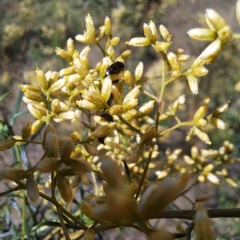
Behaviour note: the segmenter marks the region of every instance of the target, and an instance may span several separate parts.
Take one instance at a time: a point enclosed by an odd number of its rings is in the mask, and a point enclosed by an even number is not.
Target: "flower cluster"
[[[230,161],[233,148],[231,144],[227,142],[218,151],[207,149],[199,151],[196,147],[192,147],[190,156],[185,155],[181,160],[181,150],[166,151],[166,164],[160,159],[159,148],[161,139],[180,127],[188,127],[189,131],[186,137],[187,141],[196,136],[204,143],[211,144],[210,139],[204,127],[208,123],[220,129],[224,129],[225,123],[219,118],[228,108],[227,102],[208,115],[208,109],[210,101],[210,97],[205,97],[191,120],[181,120],[178,113],[187,101],[185,95],[179,96],[166,110],[162,108],[165,89],[168,85],[181,77],[185,77],[190,91],[194,94],[198,94],[198,86],[197,77],[204,77],[208,72],[204,65],[212,63],[223,49],[233,37],[232,31],[223,18],[212,9],[207,9],[206,19],[209,29],[192,29],[188,33],[192,38],[203,41],[213,41],[194,61],[188,69],[184,69],[182,62],[187,62],[188,56],[180,49],[176,53],[167,51],[172,44],[171,35],[165,26],[159,25],[159,32],[162,39],[158,39],[158,33],[155,23],[143,24],[144,37],[134,38],[127,42],[128,46],[142,47],[151,46],[162,58],[168,69],[163,68],[161,87],[159,95],[150,92],[146,87],[148,79],[144,75],[144,65],[141,61],[136,67],[134,74],[128,69],[126,60],[130,57],[132,51],[126,50],[117,56],[114,49],[120,41],[120,37],[113,37],[111,21],[107,16],[103,25],[96,31],[90,14],[86,18],[86,31],[76,36],[76,40],[83,44],[96,45],[101,49],[104,57],[93,67],[88,56],[91,49],[88,45],[80,51],[76,49],[72,39],[68,39],[66,49],[56,48],[56,53],[68,63],[67,67],[58,71],[49,71],[45,73],[37,68],[31,84],[23,84],[19,85],[24,95],[23,100],[27,105],[29,112],[37,119],[32,123],[27,123],[22,129],[21,136],[13,136],[0,143],[0,151],[11,148],[17,144],[26,143],[36,143],[42,145],[43,155],[32,167],[26,170],[18,168],[0,168],[0,177],[17,183],[20,189],[26,189],[29,200],[36,202],[40,196],[49,200],[60,210],[85,230],[85,239],[94,239],[94,227],[87,229],[86,225],[62,208],[56,199],[55,192],[56,188],[65,202],[72,203],[75,191],[81,182],[85,184],[89,184],[89,172],[95,173],[104,181],[100,188],[93,173],[92,178],[94,183],[95,193],[81,200],[80,207],[82,213],[95,222],[111,227],[126,226],[132,226],[147,234],[150,239],[172,239],[171,234],[162,230],[153,230],[148,223],[148,219],[158,217],[164,208],[180,195],[186,186],[191,174],[197,175],[198,182],[203,182],[207,179],[214,183],[221,181],[216,177],[217,167],[225,161]],[[36,173],[51,173],[51,199],[39,190]],[[52,122],[61,123],[66,120],[79,123],[79,128],[74,130],[67,136],[59,136]],[[200,229],[198,222],[208,222],[207,217],[200,203],[199,210],[196,216],[196,231],[198,236],[205,229]],[[162,121],[173,117],[177,122],[174,126],[164,129],[161,125]],[[33,135],[38,133],[45,124],[41,142],[33,142]],[[168,178],[172,167],[183,175],[177,178]],[[223,168],[219,174],[229,180],[227,171]],[[160,182],[151,183],[151,179],[157,175]],[[65,225],[61,214],[59,214],[63,230]],[[170,79],[165,79],[165,72],[169,70]],[[144,102],[140,104],[141,95],[145,97]],[[182,164],[175,163],[180,159]],[[211,231],[208,223],[206,228]]]

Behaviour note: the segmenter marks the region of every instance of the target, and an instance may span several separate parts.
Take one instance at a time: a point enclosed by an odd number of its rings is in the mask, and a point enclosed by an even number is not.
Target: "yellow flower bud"
[[[208,118],[209,123],[210,123],[217,128],[221,129],[225,129],[226,124],[225,126],[225,124],[221,119],[213,117],[209,117],[211,118]]]
[[[70,75],[75,73],[75,67],[71,67],[73,66],[59,70],[61,71],[59,72],[60,76],[65,76]]]
[[[119,37],[115,37],[110,40],[110,44],[111,46],[115,46],[120,42],[120,38]]]
[[[203,41],[214,41],[217,37],[217,33],[214,31],[210,29],[206,28],[196,28],[189,30],[187,33],[191,38],[196,40]]]
[[[226,44],[221,41],[220,39],[217,39],[209,45],[200,55],[198,58],[200,59],[207,60],[211,59],[218,56],[218,55],[226,45]]]
[[[11,148],[15,145],[16,141],[12,138],[9,138],[5,140],[0,142],[0,151],[4,151]]]
[[[99,106],[98,106],[95,104],[88,101],[84,99],[83,100],[77,101],[76,100],[76,104],[80,107],[92,110],[101,110],[105,107]]]
[[[133,38],[128,42],[125,43],[128,44],[130,46],[138,47],[142,47],[150,45],[151,43],[147,38],[143,37],[136,37],[138,38]]]
[[[171,42],[166,42],[156,41],[156,42],[153,46],[156,52],[160,53],[161,52],[166,52],[171,45]]]
[[[24,92],[25,97],[35,102],[38,102],[39,103],[43,101],[43,99],[41,95],[41,94],[38,93],[33,91],[27,90],[28,91]]]
[[[155,43],[157,39],[157,32],[155,23],[152,21],[150,21],[149,26],[152,32],[153,37],[152,38],[152,42]]]
[[[35,134],[41,127],[43,125],[43,121],[39,120],[35,120],[37,121],[34,121],[31,127],[31,134]]]
[[[206,68],[202,67],[197,67],[195,68],[191,68],[192,72],[193,75],[197,77],[202,77],[206,75],[207,75],[208,71]]]
[[[200,139],[204,142],[209,145],[211,145],[211,142],[207,134],[198,128],[196,127],[192,128],[194,129],[194,134]]]
[[[112,28],[111,21],[109,17],[105,17],[105,21],[104,25],[105,29],[105,33],[108,38],[111,38],[112,36]]]
[[[145,23],[143,25],[144,34],[147,39],[152,43],[155,43],[153,42],[154,40],[153,34],[150,27]]]
[[[170,52],[168,53],[167,54],[167,58],[170,64],[172,69],[175,70],[181,70],[181,66],[178,60],[176,55],[174,53]]]
[[[111,95],[112,89],[112,81],[110,77],[111,76],[107,76],[107,77],[103,79],[102,85],[101,94],[105,100],[107,102],[109,99]]]
[[[75,71],[82,77],[83,77],[83,78],[87,76],[89,72],[88,69],[84,68],[81,64],[80,59],[77,59],[73,61],[74,67],[75,67]]]
[[[205,98],[201,104],[201,105],[198,109],[194,115],[193,120],[196,121],[200,120],[201,119],[205,116],[206,112],[207,111],[210,100],[210,98],[209,97],[205,97]]]
[[[143,74],[144,67],[143,62],[138,62],[140,63],[136,66],[135,73],[135,77],[136,81],[139,81],[141,78]]]
[[[72,54],[67,51],[62,49],[58,47],[57,47],[55,51],[56,51],[56,54],[60,56],[62,58],[68,61],[72,61]]]
[[[133,76],[129,70],[126,70],[124,73],[124,79],[126,83],[129,87],[133,87],[134,85],[134,80]]]
[[[209,28],[215,31],[218,31],[227,25],[226,21],[214,10],[212,9],[207,9],[206,11],[206,15],[205,15],[208,20],[208,22],[206,23],[210,24]]]
[[[194,75],[190,74],[187,74],[186,77],[188,86],[190,91],[194,94],[198,94],[198,83],[197,79]]]
[[[27,179],[26,184],[27,195],[29,199],[33,202],[36,202],[37,201],[39,197],[39,193],[38,184],[36,180],[35,180],[33,176],[29,176]]]
[[[111,115],[115,115],[119,116],[123,114],[124,112],[123,106],[121,105],[112,105],[114,106],[110,107],[109,112]]]
[[[27,105],[28,109],[33,116],[39,120],[43,117],[41,116],[45,116],[46,114],[46,108],[40,107],[42,106],[29,104]]]
[[[216,239],[214,235],[213,229],[212,229],[210,221],[206,210],[200,202],[197,204],[198,208],[198,209],[194,218],[194,226],[196,234],[196,239],[199,240],[207,239],[210,240],[214,240]]]
[[[45,75],[43,71],[39,69],[36,70],[36,71],[38,82],[41,88],[45,90],[49,89],[48,88],[48,82]]]
[[[100,93],[92,91],[84,91],[82,95],[83,98],[88,101],[94,104],[99,107],[98,108],[99,110],[107,107],[107,104],[104,98]],[[110,92],[111,94],[111,91]]]
[[[60,110],[60,103],[59,99],[55,98],[57,99],[53,99],[51,103],[51,110],[56,114],[58,114]]]
[[[41,91],[39,87],[31,85],[24,84],[21,84],[17,86],[23,91],[21,92],[26,92],[27,90],[36,92],[40,93]]]
[[[160,33],[164,40],[168,41],[169,43],[171,40],[172,34],[171,36],[168,30],[164,25],[160,25],[159,28]]]
[[[123,101],[123,103],[124,103],[134,98],[137,98],[139,94],[140,90],[139,91],[140,86],[135,86],[125,97]]]
[[[56,177],[56,184],[60,194],[64,201],[68,203],[68,202],[72,201],[73,197],[73,194],[71,186],[67,178],[58,174]]]
[[[128,121],[132,121],[131,120],[136,118],[137,114],[137,110],[135,109],[130,109],[132,110],[127,110],[127,112],[123,113],[122,116],[124,119],[124,120]],[[130,107],[128,104],[127,107]]]
[[[132,53],[131,50],[125,50],[121,55],[122,58],[125,59],[131,56]]]
[[[240,23],[240,0],[237,1],[236,10],[236,15],[239,25]]]
[[[31,123],[28,123],[24,125],[22,129],[22,133],[21,136],[22,134],[22,139],[25,140],[26,140],[30,137],[31,133],[31,129],[32,125]]]
[[[112,87],[112,94],[114,98],[114,102],[117,104],[121,105],[122,103],[122,98],[121,94],[118,89],[114,84]]]
[[[72,39],[73,38],[69,38],[67,41],[67,51],[72,55],[74,53],[75,49],[74,43]]]
[[[123,108],[125,112],[126,111],[130,110],[134,108],[138,105],[138,99],[133,99],[135,98],[131,99],[127,101],[124,100],[123,104]],[[136,113],[137,115],[137,110]]]
[[[61,89],[66,85],[67,81],[67,80],[66,78],[62,78],[58,80],[53,83],[49,88],[49,92],[52,93],[57,91]]]
[[[150,101],[146,103],[142,106],[139,108],[138,113],[138,118],[141,118],[147,115],[152,112],[152,111],[154,107],[155,100],[150,100]]]

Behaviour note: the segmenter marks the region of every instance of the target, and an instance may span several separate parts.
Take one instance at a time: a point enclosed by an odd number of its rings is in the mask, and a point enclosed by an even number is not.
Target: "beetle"
[[[105,77],[110,76],[111,76],[112,81],[113,80],[117,80],[119,78],[119,74],[124,70],[125,66],[125,64],[124,63],[120,61],[117,61],[115,62],[108,67],[105,74]]]

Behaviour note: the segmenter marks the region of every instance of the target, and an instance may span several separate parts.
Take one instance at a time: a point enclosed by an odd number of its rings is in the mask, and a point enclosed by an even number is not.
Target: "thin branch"
[[[149,213],[148,219],[161,218],[166,218],[168,219],[173,218],[182,219],[193,220],[194,217],[196,213],[196,210],[166,210],[159,213]],[[234,208],[232,209],[213,209],[207,210],[209,218],[240,218],[240,209],[238,208]]]

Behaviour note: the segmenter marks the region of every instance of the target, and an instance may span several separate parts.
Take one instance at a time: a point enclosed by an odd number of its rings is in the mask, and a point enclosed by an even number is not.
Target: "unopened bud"
[[[211,9],[207,9],[206,12],[206,18],[207,18],[209,22],[207,22],[211,25],[209,27],[213,30],[217,32],[221,29],[227,25],[226,21],[222,18],[220,14],[218,14],[215,10]]]
[[[155,100],[150,100],[150,101],[146,103],[142,106],[139,108],[138,113],[138,117],[141,118],[147,115],[152,112],[152,111],[154,107]]]
[[[130,71],[128,70],[127,69],[124,73],[124,79],[126,83],[129,87],[133,87],[134,85],[134,79]]]
[[[108,38],[111,38],[112,36],[112,28],[111,21],[109,17],[105,17],[105,24],[104,25],[105,29],[105,33]]]
[[[127,161],[129,163],[136,163],[143,155],[144,149],[144,145],[142,144],[137,144],[136,146],[131,153]]]
[[[55,92],[59,90],[65,86],[67,82],[67,79],[66,78],[62,78],[56,81],[50,86],[49,91],[51,93]]]
[[[62,162],[63,161],[67,161],[71,155],[74,150],[75,146],[73,141],[72,138],[68,137],[63,137],[58,139],[59,145],[59,150]]]
[[[153,126],[149,128],[143,135],[141,139],[141,144],[147,144],[153,140],[154,137],[155,139],[156,135],[156,130],[155,126]]]
[[[48,82],[45,75],[43,71],[39,69],[36,70],[36,71],[38,82],[38,83],[42,89],[47,90],[48,88]]]
[[[72,38],[69,38],[67,41],[67,51],[72,55],[73,54],[75,50],[74,41],[73,42]]]
[[[154,40],[153,35],[153,34],[150,27],[149,28],[148,24],[144,23],[143,26],[144,34],[147,39],[152,43],[154,43],[153,40]]]
[[[57,55],[58,55],[62,58],[68,61],[71,61],[72,59],[72,54],[67,51],[62,49],[58,47],[57,47],[55,51]]]
[[[9,138],[5,140],[0,142],[0,151],[4,151],[11,148],[15,145],[16,141],[12,138]]]
[[[110,131],[110,127],[108,125],[105,125],[101,126],[96,130],[91,133],[91,135],[95,137],[95,138],[99,138],[107,136]]]
[[[22,169],[11,167],[12,168],[8,167],[4,167],[0,168],[0,178],[9,180],[16,181],[23,180],[21,179],[27,178],[28,175],[26,171]]]
[[[131,50],[125,50],[121,55],[122,58],[125,59],[131,56],[132,53]]]
[[[214,41],[217,37],[217,33],[214,31],[210,29],[206,28],[194,28],[196,29],[192,29],[187,32],[188,35],[193,39],[201,41]]]
[[[206,210],[203,206],[201,202],[199,202],[198,204],[197,202],[198,209],[195,216],[194,221],[194,226],[196,234],[196,239],[205,239],[214,240],[216,239],[214,235],[213,229],[212,229],[210,221]]]
[[[98,151],[96,147],[89,143],[84,143],[84,147],[87,152],[92,156],[96,156],[98,153]]]
[[[167,55],[167,57],[172,69],[175,70],[180,70],[181,68],[181,66],[178,60],[176,55],[172,52],[169,52]]]
[[[115,37],[110,40],[110,44],[111,46],[115,46],[120,42],[120,38],[119,37]]]
[[[51,172],[55,170],[59,167],[61,163],[57,158],[53,157],[46,157],[42,159],[35,165],[35,169],[40,171],[43,172]]]
[[[68,202],[72,201],[73,197],[73,194],[71,186],[67,178],[63,176],[59,175],[57,175],[56,178],[56,184],[60,194],[64,201],[68,203]]]
[[[28,123],[24,125],[22,129],[22,133],[21,136],[22,134],[22,139],[25,140],[26,140],[30,137],[31,133],[31,129],[32,125],[31,123]]]
[[[165,26],[161,25],[160,24],[159,29],[160,33],[164,40],[169,41],[167,42],[171,41],[171,40],[172,34],[171,36],[168,30]]]
[[[187,74],[186,77],[188,86],[190,91],[194,94],[198,94],[198,83],[197,79],[194,75],[190,74]]]
[[[151,43],[147,38],[143,37],[136,37],[138,38],[133,38],[128,42],[125,43],[128,44],[130,46],[138,47],[142,47],[150,45]]]
[[[36,180],[35,180],[33,176],[29,176],[27,179],[26,184],[27,195],[29,199],[33,202],[36,202],[37,201],[39,197],[39,193],[38,184]]]
[[[135,77],[136,81],[139,81],[141,78],[143,74],[144,67],[143,62],[139,62],[139,63],[136,68],[135,71]]]
[[[51,103],[51,107],[52,111],[56,114],[58,114],[60,110],[60,100],[56,98],[57,99],[53,99]]]

